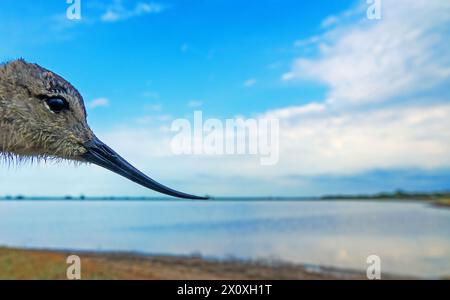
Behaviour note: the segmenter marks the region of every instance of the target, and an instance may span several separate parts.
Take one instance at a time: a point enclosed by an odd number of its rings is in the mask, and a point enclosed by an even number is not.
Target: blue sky
[[[450,70],[449,31],[449,5],[438,1],[382,1],[382,19],[367,20],[367,1],[186,1],[110,1],[81,0],[81,21],[72,21],[65,17],[67,5],[64,0],[40,1],[5,1],[0,3],[0,33],[4,42],[0,54],[3,61],[20,57],[39,64],[63,76],[79,89],[84,97],[89,115],[88,120],[97,135],[152,177],[172,187],[194,193],[207,193],[217,195],[314,195],[345,192],[373,192],[399,189],[414,190],[450,190],[449,81]],[[205,118],[258,117],[274,117],[280,120],[280,162],[274,166],[260,166],[255,159],[244,156],[212,157],[187,155],[173,156],[167,150],[172,133],[167,130],[174,119],[192,116],[195,109],[201,109]],[[96,166],[38,165],[1,170],[1,194],[111,194],[156,195]]]
[[[286,85],[279,81],[280,71],[288,66],[298,49],[292,49],[293,41],[320,33],[320,22],[327,16],[348,7],[351,2],[342,1],[331,4],[287,1],[282,5],[275,1],[180,1],[161,5],[161,12],[132,17],[124,20],[108,21],[101,20],[114,1],[104,1],[82,1],[82,21],[76,22],[64,19],[66,5],[65,1],[47,1],[42,6],[32,5],[25,1],[6,1],[2,6],[2,22],[10,26],[4,34],[21,39],[2,57],[14,58],[20,55],[31,61],[35,61],[68,77],[83,93],[86,100],[106,96],[114,103],[105,115],[102,111],[91,111],[91,124],[102,126],[111,122],[127,121],[127,116],[133,117],[141,112],[142,104],[161,102],[167,111],[173,114],[183,114],[192,112],[186,104],[190,101],[202,101],[205,113],[222,117],[231,116],[237,113],[261,112],[270,108],[309,102],[311,98],[321,98],[325,89],[318,85]],[[244,81],[255,78],[259,88],[245,89]],[[122,1],[124,9],[133,10],[139,2]]]

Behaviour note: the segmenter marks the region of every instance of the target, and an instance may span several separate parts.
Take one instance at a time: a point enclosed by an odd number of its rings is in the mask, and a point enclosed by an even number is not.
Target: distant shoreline
[[[376,201],[420,201],[429,202],[430,204],[442,207],[450,207],[450,192],[443,192],[423,193],[398,191],[396,192],[369,194],[353,194],[349,195],[343,194],[305,197],[306,196],[291,196],[287,197],[281,196],[260,196],[250,197],[246,196],[220,197],[211,197],[211,199],[205,201],[322,201],[353,201],[367,200]],[[12,196],[9,195],[5,196],[0,196],[0,201],[85,201],[187,201],[187,200],[168,197],[127,196],[72,196],[68,195],[64,196],[30,196],[18,195]]]

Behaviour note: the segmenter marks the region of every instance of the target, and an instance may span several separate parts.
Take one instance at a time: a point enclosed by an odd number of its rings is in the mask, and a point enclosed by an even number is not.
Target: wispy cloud
[[[254,86],[257,82],[258,81],[254,78],[250,78],[244,81],[244,86],[246,87],[250,87]]]
[[[102,97],[103,98],[98,98],[93,100],[89,102],[88,106],[90,109],[94,109],[100,107],[105,107],[109,106],[110,101],[106,98]]]
[[[448,38],[448,29],[450,25],[449,3],[437,0],[425,1],[406,1],[385,1],[383,8],[386,13],[380,21],[373,21],[363,18],[355,22],[334,27],[321,36],[297,43],[303,45],[307,43],[316,43],[319,54],[318,58],[306,58],[300,57],[296,59],[290,71],[282,75],[282,80],[308,79],[317,80],[324,83],[331,88],[327,100],[340,103],[347,102],[379,102],[391,100],[400,95],[406,96],[421,91],[425,91],[448,80],[450,73],[450,57],[448,44],[441,42]],[[346,15],[355,15],[348,12]]]
[[[295,46],[314,44],[318,47],[314,58],[300,57],[295,60],[290,71],[282,75],[283,81],[314,80],[325,84],[330,88],[327,97],[321,101],[301,106],[295,106],[269,111],[264,116],[280,118],[283,146],[280,158],[290,163],[283,166],[284,170],[290,169],[303,174],[345,174],[383,168],[413,168],[434,169],[450,167],[450,135],[446,129],[450,124],[450,97],[441,91],[448,89],[450,81],[450,62],[449,47],[444,41],[449,38],[450,14],[450,4],[438,0],[426,1],[417,0],[413,1],[384,1],[384,18],[379,21],[367,20],[361,6],[351,10],[338,17],[328,18],[324,23],[329,30],[322,35],[299,42]],[[362,12],[359,19],[355,21],[356,12]]]
[[[295,41],[294,44],[295,47],[302,47],[316,44],[319,42],[320,42],[321,37],[319,36],[313,36],[306,39],[300,40]]]
[[[163,12],[167,7],[159,3],[152,3],[154,2],[149,3],[139,2],[135,6],[130,8],[125,6],[122,1],[116,0],[110,5],[109,5],[104,13],[101,17],[101,20],[105,22],[114,22],[131,18],[149,14],[155,14]]]
[[[199,100],[192,100],[188,102],[188,107],[193,108],[197,108],[202,106],[203,102]]]
[[[129,4],[122,0],[113,0],[109,2],[100,2],[94,1],[86,3],[86,10],[83,10],[82,18],[79,20],[71,20],[67,18],[66,13],[61,13],[41,18],[45,21],[37,21],[35,27],[41,30],[47,29],[51,32],[39,36],[39,42],[52,40],[65,41],[73,38],[76,33],[76,29],[82,27],[89,27],[102,22],[107,23],[111,23],[150,14],[158,14],[169,8],[170,6],[154,2],[139,2],[133,5]],[[30,40],[29,35],[26,40]]]

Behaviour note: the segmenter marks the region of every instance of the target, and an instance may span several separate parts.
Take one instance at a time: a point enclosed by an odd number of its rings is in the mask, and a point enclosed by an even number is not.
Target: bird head
[[[82,96],[70,83],[58,75],[36,64],[28,63],[21,59],[0,66],[0,152],[5,155],[21,157],[55,158],[96,164],[125,177],[139,184],[156,191],[176,197],[194,199],[206,199],[203,197],[199,197],[176,191],[158,183],[135,168],[109,147],[99,140],[88,126],[86,110]]]

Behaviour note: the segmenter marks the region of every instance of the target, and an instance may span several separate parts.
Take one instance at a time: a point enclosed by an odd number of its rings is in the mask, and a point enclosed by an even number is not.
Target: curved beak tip
[[[196,196],[177,191],[167,187],[157,182],[144,174],[134,167],[109,147],[98,139],[95,137],[84,145],[87,151],[82,157],[87,162],[95,164],[100,166],[124,177],[136,183],[153,190],[164,194],[180,198],[189,199],[206,200],[211,198],[208,196]]]

